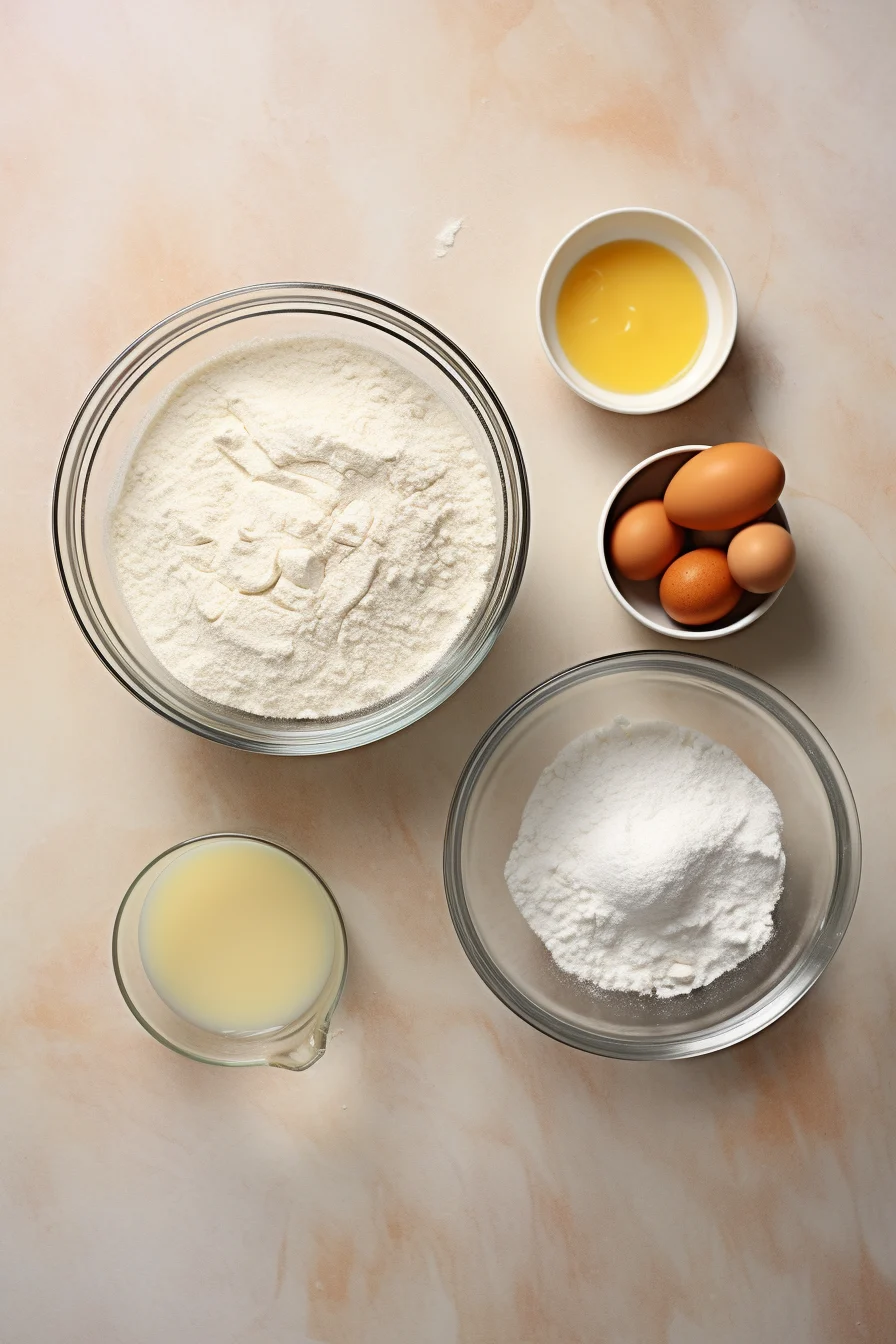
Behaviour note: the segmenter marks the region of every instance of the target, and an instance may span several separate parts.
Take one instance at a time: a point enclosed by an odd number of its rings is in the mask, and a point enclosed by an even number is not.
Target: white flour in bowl
[[[111,543],[122,592],[142,637],[166,669],[191,690],[220,704],[265,716],[296,719],[337,716],[371,708],[421,679],[456,642],[485,598],[498,546],[496,501],[486,467],[455,414],[420,379],[387,358],[348,342],[295,337],[246,343],[203,365],[174,387],[140,436],[111,519]]]
[[[516,905],[562,969],[598,987],[668,997],[703,987],[761,949],[773,933],[772,913],[783,889],[782,818],[773,794],[732,751],[698,732],[665,722],[616,722],[586,733],[570,743],[542,773],[527,804],[504,874]]]

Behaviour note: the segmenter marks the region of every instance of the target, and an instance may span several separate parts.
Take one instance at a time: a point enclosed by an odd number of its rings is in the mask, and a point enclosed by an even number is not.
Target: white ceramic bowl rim
[[[611,593],[624,610],[646,627],[663,636],[692,641],[702,641],[724,637],[747,628],[768,611],[783,591],[783,587],[769,594],[751,612],[721,628],[711,629],[666,626],[650,619],[628,601],[617,586],[606,557],[606,527],[613,506],[625,487],[651,465],[678,454],[703,452],[712,445],[693,444],[676,446],[661,451],[643,460],[626,473],[611,491],[603,508],[597,530],[598,557],[603,577]]]
[[[572,390],[585,399],[604,409],[626,414],[645,414],[658,413],[680,405],[698,394],[717,376],[729,356],[735,339],[737,322],[737,295],[731,272],[717,248],[700,230],[679,216],[652,207],[626,206],[604,211],[576,225],[557,244],[545,265],[539,282],[536,299],[536,320],[543,349],[553,368]],[[632,229],[624,236],[639,237],[637,217],[657,223],[666,222],[671,230],[680,231],[692,240],[695,259],[701,248],[712,261],[716,274],[710,278],[719,300],[721,327],[713,354],[707,348],[697,359],[692,368],[670,383],[649,393],[633,394],[615,392],[592,383],[558,358],[545,330],[545,293],[563,251],[581,234],[595,231],[600,225],[609,224],[623,216],[632,217]],[[708,300],[712,297],[707,288],[708,267],[702,265],[706,275],[701,281]],[[730,314],[726,319],[723,312],[726,302],[730,307]],[[666,235],[665,246],[673,241]],[[600,246],[596,239],[592,246]]]

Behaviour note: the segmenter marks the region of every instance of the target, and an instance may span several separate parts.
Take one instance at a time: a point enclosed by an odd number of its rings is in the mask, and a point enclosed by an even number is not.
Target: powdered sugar
[[[161,663],[186,686],[215,702],[266,716],[289,718],[331,717],[367,708],[390,698],[425,675],[459,638],[484,598],[498,549],[495,495],[485,466],[454,412],[419,379],[386,357],[345,341],[298,338],[250,342],[206,363],[173,388],[137,443],[112,519],[111,540],[119,581],[137,627]]]
[[[540,777],[524,811],[520,830],[506,865],[505,876],[516,905],[562,969],[601,988],[673,996],[704,986],[758,951],[772,935],[772,913],[782,891],[785,860],[781,844],[782,818],[773,794],[732,751],[698,732],[663,722],[630,723],[619,718],[613,724],[590,731],[570,743]]]

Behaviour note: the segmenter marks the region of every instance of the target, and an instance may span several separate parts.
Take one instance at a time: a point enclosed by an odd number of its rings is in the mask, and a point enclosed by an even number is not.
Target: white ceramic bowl
[[[679,625],[666,614],[659,600],[659,579],[640,581],[624,579],[612,566],[608,548],[613,526],[620,515],[635,504],[647,499],[662,498],[671,479],[686,462],[711,445],[689,445],[667,449],[643,461],[625,475],[610,494],[603,510],[598,527],[598,551],[602,572],[610,591],[623,608],[644,626],[660,634],[691,641],[709,640],[731,634],[754,623],[774,604],[782,589],[767,595],[743,593],[737,605],[729,615],[710,625],[695,628]],[[779,502],[762,517],[767,521],[776,523],[790,531],[788,520]],[[737,528],[718,534],[699,534],[702,545],[720,544],[724,547]]]
[[[556,371],[578,395],[605,409],[630,414],[644,414],[663,411],[682,404],[705,388],[719,372],[732,349],[737,323],[737,298],[732,276],[717,249],[697,230],[684,221],[666,212],[633,206],[605,212],[580,224],[561,241],[544,268],[537,295],[537,319],[544,350]],[[573,367],[561,347],[555,324],[557,302],[562,285],[571,268],[594,248],[622,239],[638,239],[657,243],[676,253],[692,268],[703,289],[708,309],[708,327],[704,344],[695,362],[684,374],[663,387],[648,393],[630,394],[612,391],[590,382]]]

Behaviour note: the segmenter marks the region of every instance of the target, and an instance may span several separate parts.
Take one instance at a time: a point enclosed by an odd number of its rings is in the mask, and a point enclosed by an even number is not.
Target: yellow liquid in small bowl
[[[141,958],[148,977],[159,996],[180,1017],[210,1032],[248,1034],[286,1026],[298,1021],[317,1001],[329,978],[337,951],[332,903],[324,887],[301,862],[276,847],[248,839],[222,838],[208,841],[175,857],[154,881],[141,912],[138,937]]]
[[[611,242],[593,250],[573,266],[562,285],[556,309],[556,329],[561,346],[573,367],[590,382],[612,391],[634,394],[652,392],[676,380],[694,363],[705,341],[708,323],[707,303],[701,284],[689,266],[671,250],[646,240],[627,239]]]

